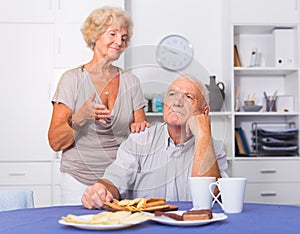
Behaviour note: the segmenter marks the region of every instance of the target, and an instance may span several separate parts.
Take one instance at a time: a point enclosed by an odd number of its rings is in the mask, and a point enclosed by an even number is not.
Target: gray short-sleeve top
[[[112,118],[107,120],[107,124],[104,125],[93,120],[88,120],[84,126],[80,130],[72,146],[62,152],[61,171],[66,172],[82,183],[88,185],[95,183],[98,179],[102,177],[106,168],[115,160],[117,151],[120,145],[128,136],[130,132],[130,125],[133,120],[133,112],[145,106],[146,102],[143,96],[139,79],[131,73],[127,71],[122,71],[119,69],[120,78],[118,95],[111,113]],[[57,103],[62,103],[71,109],[73,113],[77,111],[95,92],[97,97],[93,100],[97,103],[102,103],[89,74],[84,67],[79,67],[67,71],[63,74],[53,97],[52,102]]]

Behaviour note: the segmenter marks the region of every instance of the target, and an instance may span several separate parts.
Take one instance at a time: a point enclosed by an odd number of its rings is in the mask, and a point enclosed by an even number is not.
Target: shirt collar
[[[167,127],[167,125],[168,124],[164,123],[165,140],[165,143],[166,149],[171,146],[176,147],[181,147],[187,149],[194,145],[194,136],[193,136],[185,142],[181,144],[175,145],[172,139],[169,134]]]

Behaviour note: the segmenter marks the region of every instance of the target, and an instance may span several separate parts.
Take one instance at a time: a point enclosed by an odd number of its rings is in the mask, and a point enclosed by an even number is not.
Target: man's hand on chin
[[[210,139],[211,137],[211,133],[210,118],[205,114],[198,114],[200,115],[195,115],[189,118],[186,125],[186,132],[187,136],[194,135],[195,138],[198,139]]]

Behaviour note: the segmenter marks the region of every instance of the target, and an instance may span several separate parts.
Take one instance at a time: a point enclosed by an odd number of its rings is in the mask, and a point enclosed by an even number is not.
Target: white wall
[[[156,66],[149,75],[149,65],[153,64],[157,64],[155,58],[155,48],[163,37],[169,34],[180,34],[189,39],[193,46],[194,50],[194,60],[190,67],[196,67],[200,64],[206,68],[209,74],[216,74],[218,82],[223,80],[223,25],[223,19],[222,0],[138,0],[126,1],[127,8],[132,16],[134,27],[134,34],[131,43],[131,47],[129,50],[139,50],[138,55],[134,57],[137,53],[127,53],[127,68],[136,67],[131,71],[139,76],[141,80],[147,80],[155,75],[158,80],[166,79],[154,71],[153,70],[159,70]],[[193,69],[191,73],[199,73]]]

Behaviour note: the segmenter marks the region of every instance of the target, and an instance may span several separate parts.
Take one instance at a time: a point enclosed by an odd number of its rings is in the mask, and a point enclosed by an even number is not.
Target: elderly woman
[[[48,135],[49,143],[53,150],[62,152],[61,166],[62,178],[61,184],[62,204],[80,204],[81,196],[86,187],[94,183],[103,176],[105,169],[115,160],[118,147],[128,136],[130,132],[139,132],[150,126],[145,120],[144,107],[146,103],[143,96],[138,78],[129,72],[125,72],[112,64],[121,54],[128,45],[132,34],[132,23],[130,18],[122,9],[110,7],[103,7],[92,12],[85,22],[81,30],[88,47],[93,50],[93,57],[91,61],[79,67],[66,71],[62,76],[52,100],[53,106],[53,112]]]

